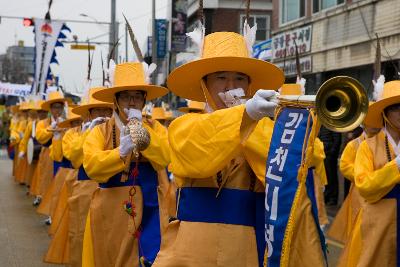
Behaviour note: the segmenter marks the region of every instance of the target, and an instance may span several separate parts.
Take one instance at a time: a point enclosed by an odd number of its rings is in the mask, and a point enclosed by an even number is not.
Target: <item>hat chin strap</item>
[[[212,109],[212,111],[218,110],[215,103],[210,94],[208,88],[207,88],[205,83],[203,79],[200,80],[201,86],[201,87],[205,100],[206,104]],[[207,111],[207,107],[206,105],[206,109]]]
[[[121,120],[124,124],[127,124],[128,120],[127,116],[124,111],[123,111],[119,105],[117,100],[114,94],[114,104],[117,109],[117,112]]]

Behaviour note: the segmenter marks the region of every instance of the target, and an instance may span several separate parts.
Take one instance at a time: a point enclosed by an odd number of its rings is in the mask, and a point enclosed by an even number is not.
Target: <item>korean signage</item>
[[[181,52],[185,51],[186,47],[186,42],[187,22],[187,18],[188,0],[172,0],[172,19],[171,24],[172,22],[171,33],[171,50],[175,52]]]
[[[312,26],[310,25],[290,31],[281,33],[277,35],[272,38],[272,51],[273,49],[272,58],[275,59],[281,59],[285,58],[285,48],[286,50],[286,57],[295,56],[295,41],[298,48],[299,55],[300,54],[312,51],[311,50]]]
[[[266,188],[265,211],[265,236],[267,244],[268,267],[275,267],[281,266],[281,256],[285,237],[285,233],[288,226],[294,200],[299,184],[297,179],[299,167],[301,166],[304,140],[308,139],[309,111],[305,109],[285,108],[278,116],[275,124],[268,156],[266,167]]]
[[[296,71],[296,63],[295,59],[290,59],[292,60],[286,60],[285,62],[281,61],[280,62],[276,62],[275,65],[282,69],[284,69],[284,72],[285,76],[292,76],[297,74]],[[312,57],[310,56],[306,56],[304,57],[300,57],[300,64],[301,74],[313,72],[312,71]]]

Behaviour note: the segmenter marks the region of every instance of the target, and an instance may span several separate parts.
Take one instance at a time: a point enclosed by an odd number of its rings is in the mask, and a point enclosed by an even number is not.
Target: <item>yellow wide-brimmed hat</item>
[[[165,111],[165,120],[170,121],[174,120],[175,118],[175,117],[172,111]]]
[[[31,107],[29,104],[29,102],[24,101],[20,103],[19,106],[19,111],[26,111],[32,108]]]
[[[384,85],[381,97],[374,103],[370,105],[366,118],[364,119],[364,123],[370,127],[379,128],[383,128],[383,120],[382,113],[386,107],[396,104],[400,104],[400,80],[393,81],[387,82]]]
[[[116,65],[114,72],[114,83],[112,87],[101,90],[94,93],[93,97],[99,100],[104,102],[113,103],[114,101],[115,94],[122,91],[131,90],[136,90],[145,91],[147,95],[145,100],[151,100],[162,96],[168,93],[168,89],[164,87],[148,84],[146,74],[144,68],[144,64],[139,62],[129,62]]]
[[[197,112],[203,112],[205,109],[206,103],[202,102],[195,101],[189,100],[187,102],[187,107],[182,107],[178,108],[179,111],[184,113]]]
[[[291,84],[283,84],[279,91],[280,95],[302,95],[301,85],[299,84],[293,83]]]
[[[252,96],[259,89],[267,89],[276,90],[281,87],[284,82],[284,75],[281,69],[271,63],[257,59],[252,58],[248,50],[245,38],[241,35],[233,32],[218,32],[207,35],[204,39],[202,54],[201,58],[185,64],[175,69],[169,76],[167,81],[168,87],[172,92],[179,96],[184,98],[201,102],[207,102],[201,87],[201,81],[206,75],[217,72],[226,71],[230,71],[243,73],[250,77],[250,86],[247,95]]]
[[[97,108],[109,108],[113,109],[114,104],[107,102],[99,101],[93,97],[94,93],[107,88],[103,87],[96,87],[94,88],[90,88],[89,91],[89,99],[85,101],[80,105],[72,109],[72,112],[81,116],[87,116],[89,112],[90,109]]]
[[[154,107],[152,111],[151,118],[151,119],[156,120],[165,120],[166,116],[165,115],[165,111],[163,107]]]
[[[10,109],[11,113],[15,114],[18,113],[19,109],[19,105],[14,105],[10,106]]]
[[[82,119],[81,116],[74,113],[71,111],[76,107],[72,106],[68,106],[68,114],[67,112],[66,120],[62,122],[58,123],[58,125],[56,125],[60,128],[70,128],[73,121],[80,120]]]
[[[58,91],[50,91],[52,92],[48,92],[46,99],[42,104],[41,109],[49,111],[50,109],[51,104],[56,103],[58,102],[63,103],[68,100],[64,97],[64,96],[62,92]]]

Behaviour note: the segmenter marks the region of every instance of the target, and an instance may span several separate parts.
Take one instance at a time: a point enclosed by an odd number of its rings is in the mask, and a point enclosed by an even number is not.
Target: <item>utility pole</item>
[[[155,4],[156,6],[156,0],[152,0],[152,63],[158,64],[157,63],[157,49],[156,30],[156,9]],[[156,84],[157,80],[157,72],[158,72],[157,70],[153,72],[152,80],[153,84]]]
[[[113,46],[117,41],[118,39],[118,32],[116,20],[116,0],[111,0],[111,13],[110,32],[110,43],[109,52],[110,54]],[[115,48],[113,57],[116,62],[118,59],[118,44]]]

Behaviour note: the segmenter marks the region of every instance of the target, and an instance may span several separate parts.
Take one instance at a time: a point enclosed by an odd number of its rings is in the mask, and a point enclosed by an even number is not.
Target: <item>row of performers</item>
[[[29,113],[30,119],[11,123],[12,141],[18,151],[14,160],[14,175],[22,183],[26,177],[31,177],[30,194],[44,197],[37,211],[51,216],[52,223],[49,229],[52,241],[45,257],[45,262],[66,263],[75,266],[279,266],[324,266],[326,262],[326,247],[318,225],[328,224],[321,191],[326,182],[323,144],[317,139],[312,143],[308,168],[313,171],[314,199],[318,211],[316,224],[312,203],[306,198],[294,208],[290,202],[285,208],[298,213],[291,225],[296,225],[288,238],[284,232],[281,249],[274,247],[275,240],[265,222],[266,195],[267,159],[273,136],[277,89],[289,90],[291,94],[300,94],[301,85],[284,85],[284,76],[281,70],[273,64],[252,58],[247,39],[237,33],[219,32],[205,36],[199,58],[174,70],[168,78],[168,88],[177,95],[193,101],[204,102],[203,107],[188,109],[189,113],[174,120],[168,129],[157,120],[148,118],[141,112],[146,102],[162,96],[169,92],[166,88],[149,84],[149,66],[141,62],[117,64],[113,70],[110,88],[91,88],[81,105],[72,108],[66,120],[61,120],[66,100],[59,92],[49,92],[46,101],[28,104],[22,109],[37,110]],[[383,85],[377,102],[371,105],[365,124],[382,130],[377,135],[364,136],[349,144],[343,155],[345,176],[354,180],[346,211],[342,211],[330,233],[346,244],[341,260],[343,266],[397,266],[397,207],[400,160],[397,156],[400,137],[400,81],[392,81]],[[28,165],[25,155],[27,140],[31,137],[42,146],[37,162]],[[144,147],[136,141],[144,136],[135,134],[135,129],[145,134],[149,140]],[[272,249],[281,251],[279,258],[273,262]],[[339,218],[345,218],[347,228],[341,225]],[[23,136],[17,131],[26,128]],[[140,123],[132,128],[131,121]],[[279,161],[286,160],[283,153]],[[274,216],[281,214],[279,208]]]

